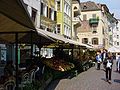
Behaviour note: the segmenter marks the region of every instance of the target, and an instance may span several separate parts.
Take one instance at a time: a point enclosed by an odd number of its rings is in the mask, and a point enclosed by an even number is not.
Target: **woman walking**
[[[112,71],[113,59],[111,54],[109,53],[108,55],[106,68],[106,82],[107,80],[110,84],[111,82],[111,77]]]

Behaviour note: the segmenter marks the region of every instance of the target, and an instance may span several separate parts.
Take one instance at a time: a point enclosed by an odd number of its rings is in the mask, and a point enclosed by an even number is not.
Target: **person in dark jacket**
[[[108,55],[106,67],[106,81],[110,82],[111,84],[111,77],[112,71],[113,59],[110,53]]]
[[[103,65],[104,68],[106,68],[107,61],[108,55],[108,53],[106,49],[103,49],[103,53],[101,54]]]
[[[7,61],[7,62],[4,69],[4,76],[12,76],[14,71],[15,71],[14,64],[13,66],[13,62],[14,61],[11,60]]]

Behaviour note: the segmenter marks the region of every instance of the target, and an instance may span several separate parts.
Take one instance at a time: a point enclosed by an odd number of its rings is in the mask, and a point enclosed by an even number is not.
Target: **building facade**
[[[23,0],[28,11],[30,16],[36,27],[36,28],[40,28],[40,10],[41,4],[41,0]]]
[[[113,46],[120,48],[120,20],[118,18],[118,23],[117,24],[113,29],[113,35],[112,33],[113,39]]]
[[[87,1],[89,2],[85,2],[81,3],[81,10],[82,8],[81,14],[82,24],[78,31],[79,42],[81,43],[93,45],[92,46],[97,49],[104,48],[108,49],[109,47],[109,29],[108,25],[109,27],[108,22],[111,26],[111,22],[109,22],[108,17],[110,15],[111,15],[109,11],[109,10],[105,4],[96,4],[95,2]],[[114,17],[109,17],[112,18]]]
[[[40,22],[41,20],[40,24],[41,22],[40,28],[46,31],[52,32],[52,33],[56,32],[56,8],[55,3],[56,5],[56,0],[41,0],[41,12],[40,17],[41,15],[41,19]]]
[[[80,0],[72,0],[72,39],[77,40],[78,42],[77,29],[81,26],[81,22],[82,22],[80,18],[81,12]]]
[[[58,0],[56,1],[57,15],[57,26],[56,33],[62,35],[66,38],[72,38],[72,0]]]

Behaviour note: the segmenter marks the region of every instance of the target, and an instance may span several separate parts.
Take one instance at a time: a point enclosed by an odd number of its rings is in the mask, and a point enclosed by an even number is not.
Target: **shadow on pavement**
[[[106,79],[105,78],[101,78],[101,80],[106,81]]]
[[[59,78],[58,80],[52,81],[53,82],[49,84],[45,89],[46,90],[55,90],[55,89],[58,84],[60,80]]]
[[[116,79],[114,79],[114,82],[119,83],[120,83],[120,80]]]

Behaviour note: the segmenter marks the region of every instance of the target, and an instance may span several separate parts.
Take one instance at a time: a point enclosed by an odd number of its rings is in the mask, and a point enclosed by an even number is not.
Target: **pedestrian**
[[[101,54],[103,65],[104,68],[106,68],[107,61],[108,55],[108,53],[106,49],[103,49],[103,53]]]
[[[106,69],[106,73],[105,71],[106,75],[106,81],[110,83],[111,83],[111,77],[112,71],[113,59],[111,53],[108,54]]]
[[[117,70],[120,74],[120,53],[118,53],[118,56],[116,64],[117,66]]]
[[[11,60],[7,61],[7,62],[4,69],[4,76],[7,76],[5,77],[9,76],[13,76],[14,74],[15,68],[13,64],[13,62],[14,61]]]
[[[102,52],[98,51],[96,56],[97,64],[97,70],[100,70],[101,62],[102,62],[101,53]]]

